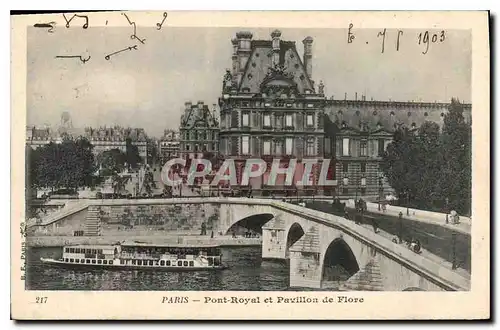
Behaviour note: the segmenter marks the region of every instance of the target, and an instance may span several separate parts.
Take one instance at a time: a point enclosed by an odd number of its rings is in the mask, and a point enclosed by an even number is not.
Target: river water
[[[230,268],[218,271],[162,272],[131,270],[79,270],[55,268],[39,263],[40,257],[46,257],[59,258],[62,253],[61,248],[29,248],[27,252],[26,289],[31,290],[97,290],[164,291],[171,290],[184,291],[188,290],[197,291],[284,291],[291,290],[289,286],[289,265],[283,261],[273,261],[261,260],[261,246],[235,247],[222,248],[223,260]]]

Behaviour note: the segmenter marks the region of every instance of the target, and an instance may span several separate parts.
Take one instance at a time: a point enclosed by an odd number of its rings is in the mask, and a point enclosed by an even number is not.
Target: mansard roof
[[[209,109],[207,105],[200,103],[192,105],[188,102],[186,104],[186,108],[183,115],[181,117],[181,129],[189,129],[197,127],[210,128],[217,128],[219,124],[217,120]]]
[[[405,126],[411,129],[417,128],[427,121],[434,122],[441,126],[444,124],[444,117],[448,110],[450,103],[430,103],[408,102],[363,101],[341,100],[328,100],[325,110],[325,114],[329,117],[330,121],[336,125],[340,130],[353,130],[359,132],[369,132],[372,134],[379,131],[392,132],[398,127]],[[471,104],[463,104],[465,121],[470,123],[471,117]]]
[[[268,40],[251,40],[251,50],[249,58],[246,63],[240,83],[238,87],[238,92],[260,93],[261,86],[264,80],[272,79],[277,80],[284,79],[284,77],[276,75],[272,77],[272,70],[279,66],[282,72],[287,74],[297,87],[298,93],[305,93],[305,90],[314,91],[314,82],[309,78],[301,58],[298,53],[295,42],[291,41],[286,41],[280,40],[279,47],[279,60],[276,66],[272,63],[272,56],[273,50],[272,45],[272,41]]]

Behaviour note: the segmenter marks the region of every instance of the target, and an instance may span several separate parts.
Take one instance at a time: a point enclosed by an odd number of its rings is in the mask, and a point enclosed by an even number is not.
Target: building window
[[[343,194],[346,195],[348,194],[348,188],[343,188],[342,191]]]
[[[361,178],[361,186],[366,186],[366,178]]]
[[[269,114],[265,114],[264,117],[264,127],[271,127],[271,118]]]
[[[360,143],[360,156],[367,156],[367,141],[365,140],[361,140]]]
[[[247,113],[243,113],[242,116],[242,126],[244,127],[248,127],[249,125],[249,114]]]
[[[264,141],[263,144],[263,154],[266,155],[270,155],[271,153],[271,141]]]
[[[362,187],[361,190],[361,195],[365,195],[366,193],[366,187]]]
[[[349,156],[349,138],[343,138],[342,151],[342,155],[345,156]]]
[[[384,139],[379,139],[378,142],[378,156],[382,156],[384,152]]]
[[[360,164],[361,166],[361,172],[364,173],[366,172],[366,163],[362,163]]]
[[[309,127],[315,126],[314,125],[313,115],[312,114],[308,114],[306,118],[306,125]]]
[[[343,179],[343,184],[344,186],[348,186],[349,182],[348,178],[346,177],[344,178]]]
[[[245,154],[249,154],[249,136],[242,136],[242,154],[247,155]]]
[[[285,117],[286,123],[285,122],[287,128],[288,127],[293,127],[293,123],[292,116],[291,114],[287,114]]]
[[[277,129],[281,129],[283,125],[282,122],[283,124],[283,116],[279,115],[280,116],[275,116],[275,125]]]
[[[275,155],[279,156],[280,155],[283,153],[283,142],[282,140],[279,140],[275,141]]]
[[[348,168],[349,166],[347,165],[350,165],[346,162],[344,162],[343,165],[343,172],[348,172]]]
[[[314,138],[308,138],[306,144],[306,153],[308,156],[312,156],[316,154],[315,153],[314,149],[315,143]]]
[[[285,144],[285,148],[286,148],[285,152],[287,155],[291,155],[292,154],[293,140],[292,138],[286,138]]]

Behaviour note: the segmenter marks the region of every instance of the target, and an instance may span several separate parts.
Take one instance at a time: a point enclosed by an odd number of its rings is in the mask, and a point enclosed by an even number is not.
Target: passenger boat
[[[210,270],[218,270],[228,268],[222,262],[222,254],[218,246],[174,245],[162,245],[134,242],[129,243],[124,242],[111,245],[72,245],[63,247],[63,251],[62,258],[58,259],[46,258],[40,258],[42,263],[54,266],[79,268],[106,269],[130,269],[177,271]]]

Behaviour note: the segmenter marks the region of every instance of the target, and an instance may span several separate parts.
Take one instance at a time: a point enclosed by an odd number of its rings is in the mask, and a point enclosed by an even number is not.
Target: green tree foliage
[[[142,160],[139,154],[139,151],[137,146],[133,144],[132,145],[132,141],[129,137],[126,140],[126,159],[127,163],[130,168],[135,169],[138,167]]]
[[[96,168],[94,162],[94,157],[92,151],[92,146],[89,141],[84,138],[80,138],[73,140],[68,138],[59,144],[51,143],[36,150],[36,165],[34,165],[36,176],[35,182],[38,186],[55,189],[58,188],[71,188],[75,189],[84,186],[88,186],[93,183],[93,178]]]
[[[471,126],[464,121],[462,105],[457,101],[453,99],[449,109],[444,119],[444,125],[441,131],[437,123],[426,122],[416,131],[412,131],[407,128],[400,128],[394,134],[394,139],[388,146],[383,156],[382,169],[391,185],[399,196],[401,204],[408,204],[413,207],[441,211],[454,209],[463,214],[470,214],[471,192]],[[448,204],[445,202],[448,197]]]

